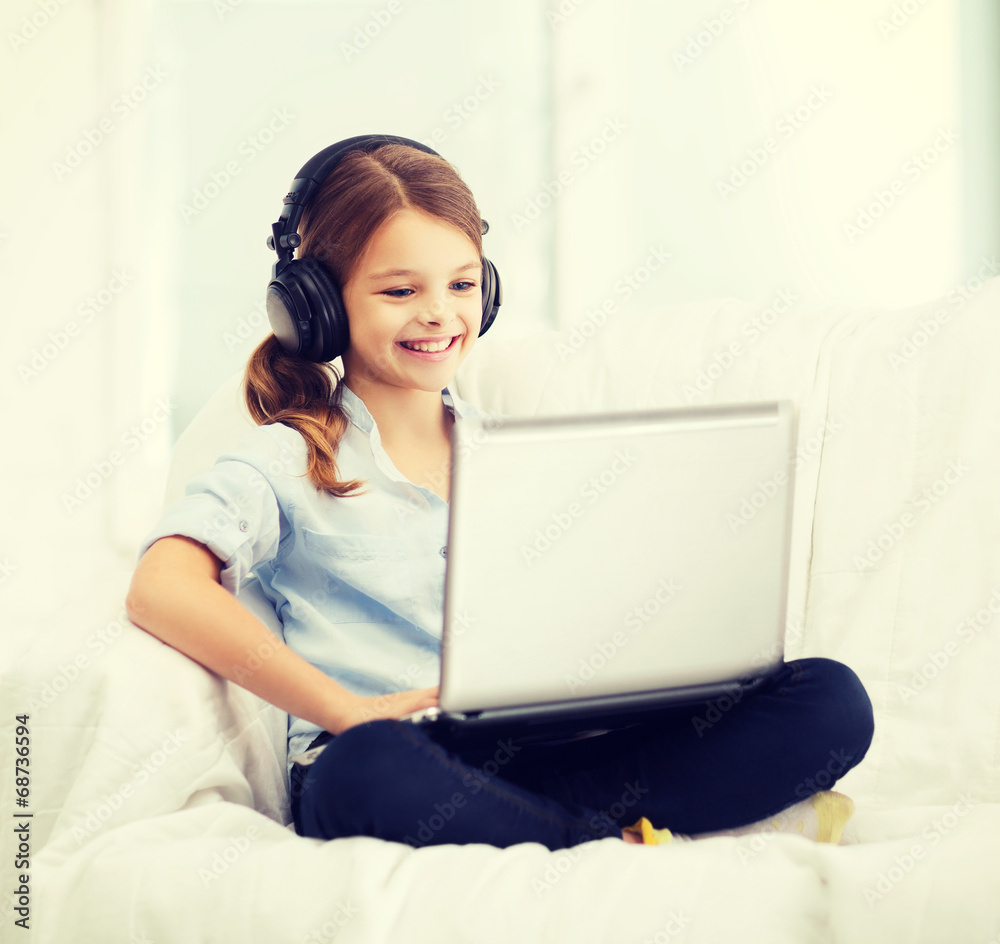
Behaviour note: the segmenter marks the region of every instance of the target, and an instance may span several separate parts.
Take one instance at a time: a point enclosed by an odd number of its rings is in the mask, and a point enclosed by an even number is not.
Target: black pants
[[[363,835],[420,845],[445,843],[485,843],[503,847],[523,842],[539,842],[553,850],[608,836],[620,836],[621,828],[646,815],[655,827],[690,834],[725,829],[760,820],[828,787],[863,759],[873,736],[872,705],[853,670],[831,659],[809,658],[788,662],[753,692],[735,700],[726,696],[704,703],[669,709],[648,722],[607,734],[557,745],[519,745],[503,738],[483,743],[455,745],[402,721],[378,720],[354,727],[331,739],[313,766],[293,769],[291,803],[297,832],[324,839]]]

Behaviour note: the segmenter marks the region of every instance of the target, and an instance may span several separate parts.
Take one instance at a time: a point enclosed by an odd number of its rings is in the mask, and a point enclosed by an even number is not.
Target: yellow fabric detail
[[[662,845],[672,843],[673,835],[669,829],[655,829],[647,817],[642,817],[631,826],[623,828],[623,831],[641,837],[643,845]]]
[[[835,791],[823,791],[812,796],[811,801],[818,818],[816,841],[834,844],[839,844],[846,824],[854,812],[855,806],[850,797]]]

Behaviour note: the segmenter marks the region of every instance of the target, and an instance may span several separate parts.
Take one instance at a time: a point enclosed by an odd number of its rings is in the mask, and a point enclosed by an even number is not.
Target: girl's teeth
[[[423,352],[438,352],[447,348],[453,339],[448,339],[443,341],[431,343],[425,342],[411,343],[413,342],[402,342],[403,346]]]

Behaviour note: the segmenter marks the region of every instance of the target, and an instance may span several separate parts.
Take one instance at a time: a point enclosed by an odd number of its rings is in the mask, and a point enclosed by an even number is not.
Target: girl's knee
[[[816,657],[800,660],[805,670],[809,672],[816,690],[817,707],[830,721],[837,739],[852,756],[854,765],[863,757],[871,743],[874,731],[874,718],[871,700],[858,675],[847,664],[828,658]]]

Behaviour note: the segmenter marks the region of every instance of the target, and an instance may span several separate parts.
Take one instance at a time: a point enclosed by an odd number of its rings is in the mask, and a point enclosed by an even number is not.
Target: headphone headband
[[[291,261],[294,250],[301,241],[297,231],[304,208],[344,155],[355,150],[370,152],[386,144],[402,144],[439,157],[439,153],[421,143],[404,137],[378,134],[355,136],[329,146],[312,157],[297,173],[283,201],[284,206],[278,220],[272,226],[272,235],[268,240],[268,248],[278,251],[278,259],[272,271],[272,279]]]

